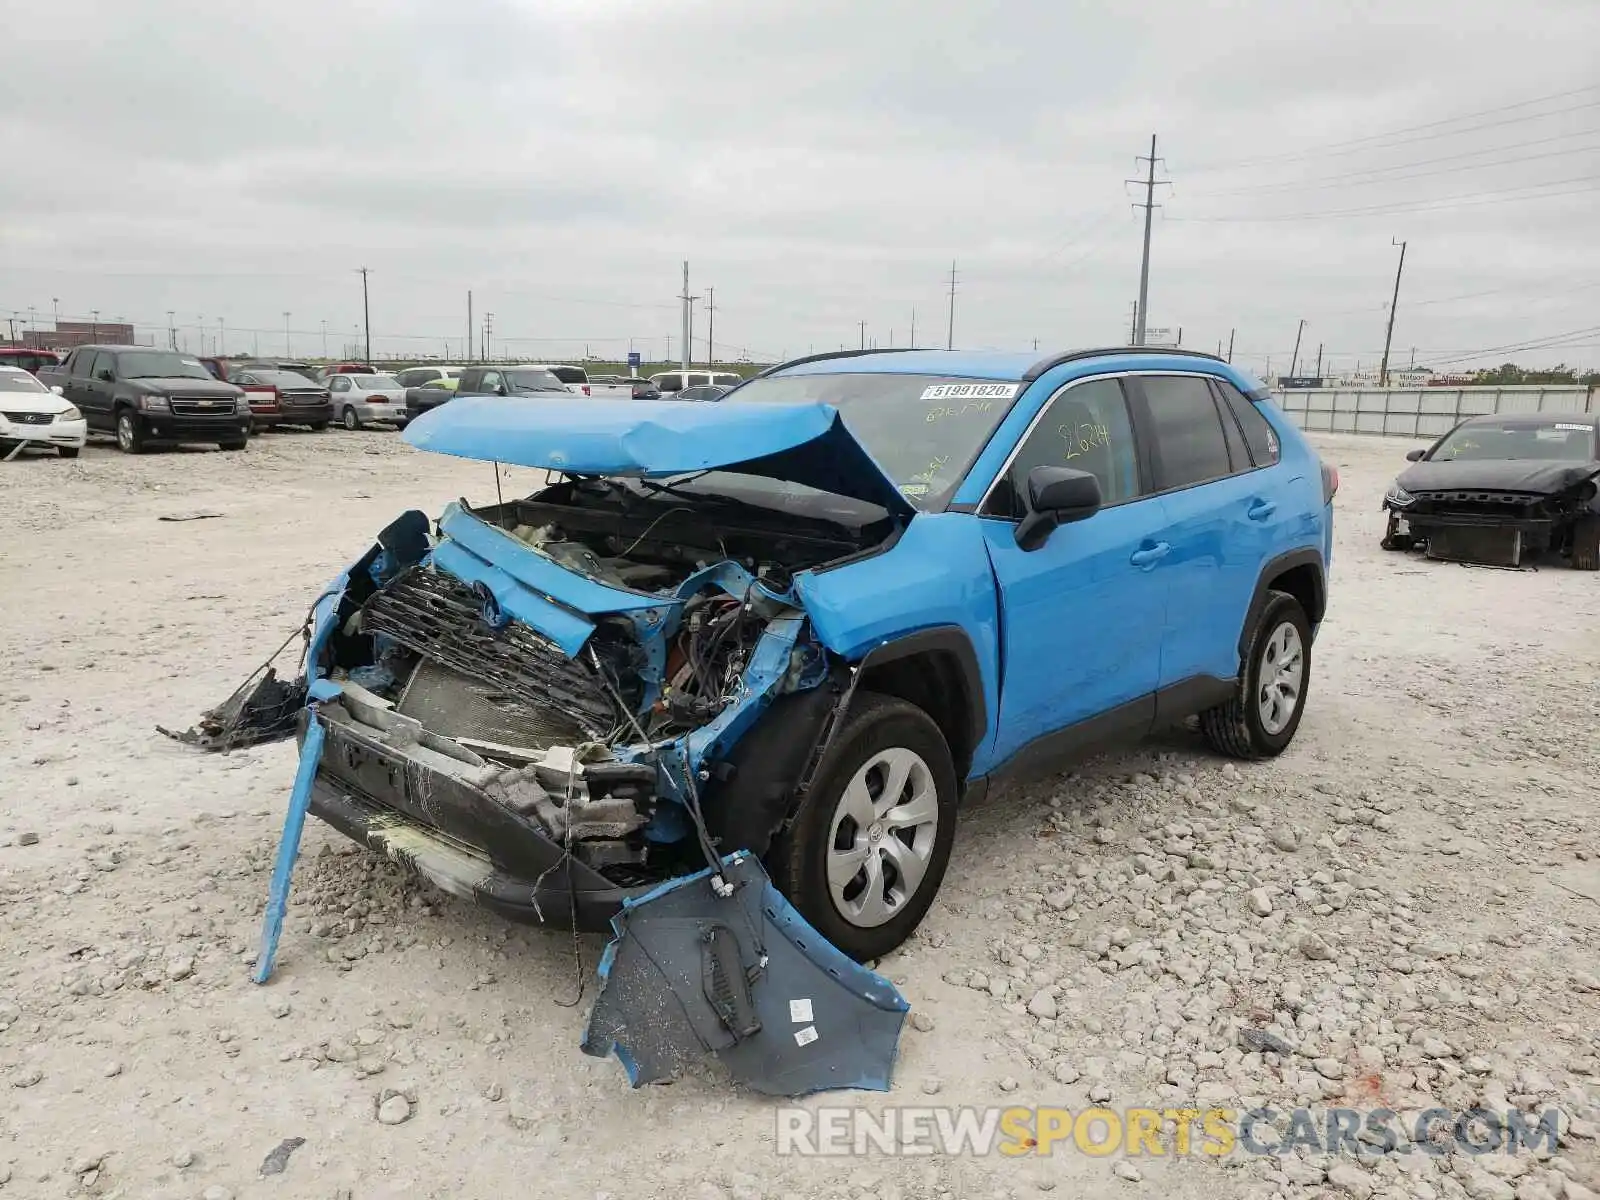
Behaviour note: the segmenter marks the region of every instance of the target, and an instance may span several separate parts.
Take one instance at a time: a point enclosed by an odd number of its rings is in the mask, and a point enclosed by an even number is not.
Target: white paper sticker
[[[1585,425],[1572,423],[1556,423],[1553,427],[1557,430],[1581,432],[1588,432],[1590,427]]]
[[[819,1036],[814,1026],[809,1026],[798,1031],[794,1035],[797,1046],[804,1046],[812,1043],[818,1040]]]
[[[920,398],[925,401],[938,400],[1010,400],[1017,395],[1020,385],[1016,383],[955,383],[931,385],[924,390]]]
[[[788,1003],[791,1023],[809,1023],[814,1020],[812,1002],[808,997],[799,999],[793,999]]]

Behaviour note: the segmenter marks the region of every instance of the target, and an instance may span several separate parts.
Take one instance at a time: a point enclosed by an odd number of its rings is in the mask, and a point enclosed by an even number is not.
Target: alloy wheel
[[[1297,711],[1302,695],[1305,666],[1304,646],[1299,631],[1292,622],[1284,621],[1276,627],[1264,645],[1258,675],[1258,706],[1262,727],[1270,735],[1277,735],[1287,727]]]

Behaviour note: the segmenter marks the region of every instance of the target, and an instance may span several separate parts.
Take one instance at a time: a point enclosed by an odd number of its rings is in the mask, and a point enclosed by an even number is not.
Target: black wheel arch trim
[[[1275,556],[1263,565],[1249,605],[1239,639],[1238,647],[1242,664],[1249,650],[1256,623],[1266,605],[1272,582],[1287,571],[1306,566],[1315,567],[1315,586],[1312,611],[1306,613],[1308,620],[1313,627],[1320,623],[1326,610],[1327,596],[1326,570],[1321,551],[1310,547],[1303,547]]]
[[[940,625],[902,635],[872,648],[858,663],[859,674],[888,663],[924,654],[945,653],[951,655],[957,667],[967,707],[969,750],[976,749],[988,734],[987,705],[976,651],[967,632],[956,625]]]

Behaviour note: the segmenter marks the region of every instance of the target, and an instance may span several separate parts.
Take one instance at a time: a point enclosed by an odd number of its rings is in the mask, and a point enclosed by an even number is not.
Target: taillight
[[[592,396],[590,384],[582,384],[582,393],[587,397]]]
[[[1321,469],[1324,505],[1330,503],[1338,491],[1339,483],[1339,476],[1337,468],[1322,462]]]

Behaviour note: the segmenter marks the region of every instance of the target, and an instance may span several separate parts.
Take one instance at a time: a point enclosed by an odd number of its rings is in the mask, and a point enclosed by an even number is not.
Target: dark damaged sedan
[[[1593,571],[1600,567],[1600,414],[1489,414],[1465,420],[1429,448],[1411,451],[1406,457],[1414,464],[1399,476],[1382,501],[1389,515],[1382,545],[1385,550],[1423,549],[1434,558],[1515,567],[1536,554],[1553,552],[1567,558],[1574,569]]]

